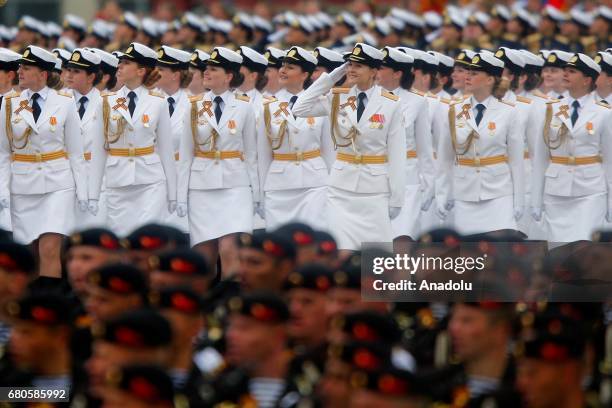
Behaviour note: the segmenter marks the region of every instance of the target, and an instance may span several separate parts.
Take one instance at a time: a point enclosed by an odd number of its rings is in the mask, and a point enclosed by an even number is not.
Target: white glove
[[[170,200],[168,203],[168,212],[171,214],[175,212],[177,207],[177,201],[175,200]]]
[[[4,199],[0,199],[0,212],[5,209],[8,209],[10,204],[10,202],[8,198],[2,198]]]
[[[531,217],[537,222],[541,221],[542,215],[542,208],[540,207],[532,207],[531,210]]]
[[[391,220],[395,219],[400,213],[402,208],[400,207],[389,206],[389,216]]]
[[[88,209],[88,201],[86,200],[78,200],[78,205],[79,211],[84,212],[86,212]]]
[[[446,204],[445,205],[445,209],[447,212],[452,210],[454,208],[454,204],[455,204],[454,200],[448,200]]]
[[[264,202],[255,202],[254,205],[254,214],[258,214],[261,218],[265,220],[265,207],[263,203]]]
[[[329,75],[330,79],[331,78],[334,83],[338,82],[345,74],[347,70],[348,66],[348,62],[345,62],[345,63],[334,69]]]
[[[519,208],[515,208],[513,214],[515,221],[519,221],[522,218],[523,214],[523,208],[521,207],[517,207]]]
[[[91,215],[95,216],[98,214],[99,208],[98,204],[98,200],[92,199],[91,198],[88,202],[88,210]]]
[[[424,195],[424,199],[421,206],[421,211],[425,212],[428,211],[435,197],[432,189],[426,191]]]
[[[609,224],[610,223],[612,222],[612,209],[608,209],[607,213],[606,214],[606,220]]]
[[[448,210],[446,210],[446,205],[441,207],[439,203],[436,207],[436,214],[440,220],[445,220],[448,215]]]
[[[181,202],[177,203],[176,208],[177,215],[182,218],[188,215],[188,207],[187,203],[179,203]]]

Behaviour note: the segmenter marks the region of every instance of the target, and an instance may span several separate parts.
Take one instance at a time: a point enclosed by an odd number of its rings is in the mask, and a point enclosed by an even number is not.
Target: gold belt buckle
[[[354,158],[354,162],[357,164],[362,164],[363,161],[362,154],[355,154]]]
[[[297,152],[296,155],[296,161],[303,161],[304,159],[304,153],[302,152]]]
[[[43,161],[42,154],[40,153],[36,153],[35,156],[35,161],[37,162],[41,162]]]
[[[220,160],[221,158],[221,151],[217,150],[214,153],[215,160]]]
[[[474,163],[476,167],[480,167],[481,165],[480,157],[478,156],[477,155],[474,159]]]
[[[575,157],[570,155],[568,158],[568,164],[571,165],[575,165],[576,161],[575,162]]]
[[[128,149],[128,157],[135,157],[136,155],[136,153],[135,148],[131,147],[129,148]]]

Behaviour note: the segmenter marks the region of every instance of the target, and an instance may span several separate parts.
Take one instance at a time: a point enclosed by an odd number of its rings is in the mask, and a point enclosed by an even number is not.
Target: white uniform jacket
[[[492,199],[513,194],[515,209],[523,209],[524,201],[524,165],[523,161],[524,149],[524,126],[513,105],[501,102],[491,96],[482,102],[486,107],[480,123],[477,127],[475,119],[477,113],[475,107],[478,103],[472,97],[461,102],[451,103],[447,116],[441,118],[445,123],[439,144],[438,158],[439,194],[437,198],[439,207],[449,199],[475,202]],[[457,155],[452,143],[450,126],[451,114],[453,117],[455,134],[458,145],[465,143],[473,132],[473,144],[463,155]],[[479,160],[495,156],[507,156],[507,161],[489,165],[471,166],[458,164],[457,159]],[[457,149],[460,154],[464,149]]]
[[[331,168],[329,185],[343,190],[359,193],[389,193],[389,207],[402,207],[405,197],[406,139],[401,117],[402,112],[398,97],[386,91],[379,86],[375,86],[366,91],[368,101],[360,120],[357,121],[358,90],[356,86],[349,88],[333,88],[335,81],[329,74],[324,73],[298,98],[293,108],[294,114],[298,117],[313,117],[322,116],[331,117],[334,97],[339,97],[339,109],[336,122],[330,124],[337,127],[336,140],[338,144],[337,152],[351,155],[386,156],[388,162],[379,164],[364,164],[350,163],[336,159]],[[346,137],[352,129],[356,129],[356,135],[352,141]]]
[[[71,96],[45,87],[40,92],[41,113],[36,123],[31,110],[30,98],[33,92],[28,90],[5,97],[0,110],[0,197],[8,198],[10,194],[44,194],[76,187],[77,200],[88,200],[87,180],[81,135],[79,128],[79,118]],[[62,157],[53,160],[29,162],[12,160],[12,154],[33,156],[59,152],[67,152],[68,158]],[[13,144],[9,142],[8,128],[12,134]],[[23,138],[28,132],[30,137]],[[6,112],[10,106],[10,112]]]
[[[136,107],[132,117],[128,108],[129,101],[128,97],[129,89],[124,86],[118,92],[103,94],[103,98],[107,98],[109,113],[107,148],[112,149],[140,149],[154,147],[154,153],[134,156],[116,156],[108,154],[106,160],[106,186],[111,189],[133,185],[140,185],[153,184],[164,180],[167,185],[168,201],[176,200],[176,171],[169,112],[166,100],[162,95],[148,90],[143,87],[136,88],[137,100]]]
[[[269,191],[318,187],[327,185],[329,168],[333,162],[335,154],[330,134],[329,119],[325,117],[294,117],[289,108],[289,100],[293,95],[285,91],[281,91],[277,94],[279,99],[268,99],[264,103],[258,126],[258,162],[263,191]],[[273,154],[295,154],[296,158],[306,152],[311,152],[319,150],[319,157],[291,161],[273,160]],[[269,117],[269,124],[266,124],[266,117]]]
[[[227,91],[221,95],[225,104],[219,124],[214,115],[213,93],[209,92],[203,96],[190,97],[190,109],[183,117],[184,122],[180,148],[180,157],[178,165],[179,202],[187,202],[188,190],[209,190],[251,186],[254,202],[260,202],[255,119],[253,109],[247,97]],[[241,152],[243,157],[222,159],[195,157],[196,149],[200,151]],[[194,110],[196,117],[192,118]]]
[[[535,179],[540,179],[539,183],[534,183],[534,190],[532,194],[533,207],[541,208],[543,192],[550,195],[565,197],[577,197],[604,192],[608,192],[608,208],[612,208],[612,201],[609,193],[612,181],[612,111],[608,106],[595,102],[591,95],[587,95],[579,101],[581,105],[576,123],[572,127],[571,118],[572,111],[571,98],[560,100],[552,100],[547,103],[547,109],[546,118],[550,118],[550,124],[545,123],[544,131],[550,142],[545,142],[544,135],[537,139],[535,158],[539,165],[534,164],[534,168],[544,169],[544,174],[534,174]],[[553,162],[554,157],[577,158],[599,156],[603,161],[588,164],[570,165]]]

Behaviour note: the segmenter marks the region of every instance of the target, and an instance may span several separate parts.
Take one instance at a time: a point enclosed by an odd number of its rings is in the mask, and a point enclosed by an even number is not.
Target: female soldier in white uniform
[[[41,276],[61,277],[60,251],[63,235],[68,235],[74,228],[76,194],[80,211],[87,211],[87,184],[82,142],[78,115],[71,97],[49,89],[46,85],[48,73],[54,69],[56,58],[50,52],[35,46],[28,46],[20,60],[19,81],[22,93],[5,97],[0,112],[0,129],[3,134],[0,138],[0,204],[10,199],[13,230],[15,241],[29,243],[38,240]]]
[[[360,249],[362,242],[390,242],[393,238],[390,220],[397,217],[404,203],[405,195],[406,140],[401,118],[401,107],[397,97],[374,83],[377,71],[382,62],[383,52],[365,44],[358,43],[347,57],[349,62],[328,74],[324,73],[298,98],[293,108],[294,114],[299,117],[330,116],[332,137],[338,151],[331,170],[328,191],[328,214],[329,230],[337,239],[339,249],[354,250]],[[350,88],[333,88],[335,83],[346,73]]]
[[[439,195],[437,196],[439,213],[442,218],[446,216],[448,199],[454,199],[454,225],[458,232],[468,234],[518,228],[516,221],[522,217],[524,202],[523,137],[524,125],[520,121],[513,106],[499,101],[492,95],[499,84],[505,64],[491,53],[479,53],[473,58],[465,89],[473,95],[464,101],[452,103],[446,119],[448,123],[440,138],[438,155]]]
[[[187,88],[191,81],[192,75],[189,70],[189,64],[192,55],[188,52],[169,47],[164,45],[158,51],[157,69],[160,75],[160,78],[155,85],[163,92],[167,103],[171,126],[173,148],[175,161],[178,162],[179,156],[179,149],[180,139],[183,132],[184,116],[188,111],[190,107],[189,96],[187,92]],[[184,217],[180,217],[175,213],[169,213],[165,223],[173,226],[187,234],[189,230],[188,220]]]
[[[6,96],[16,93],[15,89],[18,84],[18,75],[17,71],[19,66],[19,60],[22,55],[5,48],[0,50],[0,106],[2,105],[3,99]],[[0,205],[5,209],[0,211],[0,228],[7,231],[12,231],[10,208],[10,203],[7,197],[5,202],[0,202]]]
[[[150,222],[163,222],[176,208],[176,172],[169,111],[165,98],[160,94],[147,90],[143,85],[153,71],[157,60],[157,52],[139,43],[133,43],[121,57],[117,77],[124,85],[118,92],[103,94],[103,108],[105,151],[107,155],[105,172],[107,193],[109,227],[119,235],[125,235],[136,228]]]
[[[548,230],[548,239],[552,242],[567,242],[590,239],[593,231],[602,227],[604,219],[612,220],[612,196],[611,192],[612,171],[612,112],[608,106],[594,101],[591,94],[596,79],[602,69],[591,58],[583,54],[575,54],[565,66],[565,80],[569,93],[567,99],[547,101],[543,138],[538,140],[535,148],[534,179],[532,198],[534,211],[533,215],[536,220],[540,218],[543,211]],[[544,173],[536,174],[537,169],[542,169]]]
[[[406,237],[415,240],[421,232],[422,211],[428,211],[434,197],[434,167],[430,125],[428,119],[428,103],[424,96],[410,89],[412,78],[411,70],[414,59],[409,55],[391,47],[384,47],[383,52],[384,56],[382,66],[378,73],[378,84],[399,97],[403,112],[402,123],[405,130],[406,144],[406,180],[405,203],[399,216],[392,221],[392,225],[394,238]]]
[[[223,47],[216,47],[207,61],[208,66],[204,74],[204,86],[212,90],[204,95],[191,97],[190,110],[184,117],[183,133],[180,146],[180,157],[178,166],[179,184],[179,197],[178,215],[183,216],[189,215],[191,243],[207,255],[210,263],[215,264],[219,254],[219,246],[229,249],[220,254],[224,269],[236,258],[232,245],[225,246],[224,241],[235,243],[235,234],[239,232],[252,232],[254,207],[259,207],[259,185],[257,162],[256,128],[254,114],[248,98],[232,91],[243,81],[239,70],[243,58],[235,52]]]
[[[103,148],[104,137],[103,133],[102,100],[100,93],[95,87],[101,77],[100,66],[101,60],[99,56],[86,49],[75,49],[66,65],[66,84],[72,91],[76,110],[79,116],[81,136],[84,147],[84,158],[86,162],[90,205],[90,212],[77,214],[75,229],[80,230],[92,227],[102,227],[106,225],[106,194],[102,194],[101,190],[104,167],[105,154]]]
[[[333,146],[329,130],[329,120],[325,117],[294,117],[291,109],[302,92],[316,66],[316,58],[309,52],[299,47],[292,47],[288,52],[279,73],[280,84],[283,88],[276,97],[265,101],[258,128],[258,161],[260,178],[265,198],[265,216],[267,229],[274,229],[283,224],[293,221],[305,222],[317,229],[327,230],[326,208],[328,169],[333,161]]]

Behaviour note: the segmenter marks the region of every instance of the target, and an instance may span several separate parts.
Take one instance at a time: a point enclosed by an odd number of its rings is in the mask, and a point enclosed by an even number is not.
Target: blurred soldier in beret
[[[315,261],[317,250],[315,240],[315,232],[313,228],[305,223],[295,222],[280,226],[275,232],[278,234],[283,236],[294,243],[296,250],[296,265],[298,266]]]
[[[288,275],[295,265],[296,251],[294,244],[288,239],[276,233],[261,232],[253,234],[241,233],[238,237],[239,257],[240,263],[237,277],[243,291],[263,290],[280,291]]]
[[[146,297],[148,286],[146,279],[142,271],[135,267],[127,264],[110,264],[94,270],[87,277],[88,286],[87,287],[88,295],[85,303],[85,307],[91,317],[95,322],[106,321],[114,318],[127,311],[141,308],[146,305]]]
[[[109,372],[106,381],[105,391],[103,397],[103,406],[109,408],[121,408],[125,407],[136,408],[173,408],[175,404],[173,385],[171,380],[164,370],[154,365],[128,365]]]
[[[92,270],[110,262],[115,262],[119,261],[122,255],[122,249],[119,238],[111,231],[103,228],[92,228],[73,234],[67,239],[66,246],[66,268],[69,282],[74,293],[83,301],[86,294],[87,276]]]
[[[94,335],[93,354],[86,365],[89,378],[89,393],[96,398],[102,397],[104,390],[106,377],[110,370],[126,364],[153,364],[168,368],[172,355],[172,329],[168,320],[155,311],[147,309],[140,309],[125,313],[115,319],[96,326],[92,330]]]
[[[72,310],[71,305],[60,293],[37,291],[26,294],[18,300],[7,303],[4,307],[4,311],[9,317],[12,327],[9,343],[9,349],[10,357],[17,368],[31,375],[28,386],[69,390],[71,384],[70,371],[71,358],[69,346],[72,329]]]
[[[147,270],[149,257],[158,252],[184,246],[190,245],[181,231],[173,227],[156,224],[148,224],[138,228],[128,235],[123,242],[124,246],[129,249],[128,256],[129,261],[144,270]]]
[[[149,278],[152,289],[159,290],[171,286],[188,286],[201,296],[205,294],[210,288],[214,277],[213,270],[205,258],[197,251],[187,248],[179,248],[160,253],[149,258]]]

